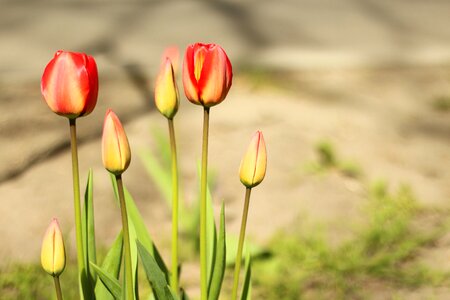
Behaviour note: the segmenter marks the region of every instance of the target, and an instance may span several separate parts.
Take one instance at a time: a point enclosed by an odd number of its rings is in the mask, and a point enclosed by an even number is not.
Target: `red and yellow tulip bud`
[[[178,110],[179,103],[178,90],[176,84],[173,67],[170,59],[166,58],[164,63],[162,65],[156,82],[155,91],[155,103],[157,108],[160,112],[162,114],[169,119],[173,119]]]
[[[208,108],[218,104],[224,100],[232,84],[232,66],[224,50],[219,46],[215,44],[205,44],[197,43],[187,47],[183,68],[183,82],[185,94],[189,101],[195,104],[204,106]]]
[[[52,111],[58,114],[72,119],[87,115],[92,112],[96,105],[98,93],[98,75],[96,63],[94,58],[83,53],[69,52],[59,50],[46,67],[42,76],[41,85],[41,92],[46,102]]]
[[[61,231],[58,222],[55,217],[50,224],[45,234],[42,245],[41,254],[41,263],[44,270],[49,274],[53,276],[58,276],[64,271],[66,260],[65,250],[64,243]]]
[[[240,166],[240,179],[243,184],[248,188],[252,188],[256,186],[261,183],[265,176],[266,170],[267,161],[266,148],[262,132],[257,131],[254,135],[242,160]]]
[[[127,137],[120,121],[116,114],[110,109],[106,113],[103,127],[102,146],[102,158],[104,166],[108,171],[116,175],[122,174],[129,166],[131,158],[131,153]]]

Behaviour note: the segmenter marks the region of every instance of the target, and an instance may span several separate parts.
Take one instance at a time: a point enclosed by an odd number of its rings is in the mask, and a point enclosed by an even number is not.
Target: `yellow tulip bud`
[[[53,276],[58,276],[64,271],[66,260],[64,243],[61,231],[58,222],[55,217],[50,224],[47,230],[43,240],[41,252],[41,263],[44,270],[49,274]]]
[[[160,72],[157,79],[155,89],[155,102],[156,106],[160,112],[162,114],[169,119],[172,119],[178,111],[179,102],[178,91],[176,84],[173,67],[170,59],[166,58],[161,67]]]
[[[104,166],[108,171],[116,175],[122,174],[129,166],[131,158],[131,153],[127,137],[120,121],[116,114],[110,109],[106,113],[103,127],[102,146],[102,158]]]
[[[257,131],[254,135],[248,148],[246,153],[243,158],[240,165],[240,179],[243,184],[248,188],[254,187],[261,183],[264,178],[266,170],[267,160],[266,152],[266,148],[262,132]]]

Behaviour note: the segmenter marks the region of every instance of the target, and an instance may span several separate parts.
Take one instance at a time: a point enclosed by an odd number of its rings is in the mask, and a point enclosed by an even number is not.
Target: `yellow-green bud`
[[[266,148],[262,132],[257,131],[254,135],[242,160],[240,166],[240,180],[247,188],[251,188],[256,186],[261,183],[265,176],[267,163]]]
[[[55,217],[50,224],[47,230],[43,240],[41,252],[41,263],[44,270],[49,274],[55,277],[60,275],[64,271],[66,260],[65,250],[64,243],[61,231],[58,222]]]
[[[102,146],[102,158],[104,166],[108,171],[116,175],[122,174],[129,166],[131,158],[131,153],[127,137],[120,121],[116,114],[110,109],[106,113],[103,127]]]
[[[172,119],[178,111],[179,103],[178,91],[175,79],[173,67],[170,59],[166,58],[161,67],[160,72],[157,79],[155,89],[155,103],[157,108],[160,112],[162,114],[169,119]]]

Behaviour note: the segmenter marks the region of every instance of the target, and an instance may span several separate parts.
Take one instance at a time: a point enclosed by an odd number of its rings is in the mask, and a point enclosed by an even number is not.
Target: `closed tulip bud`
[[[116,114],[110,109],[106,113],[103,127],[102,146],[102,158],[104,166],[108,171],[116,175],[122,174],[129,166],[131,158],[131,153],[127,137],[120,121]]]
[[[98,74],[96,64],[94,58],[83,53],[69,52],[60,50],[56,52],[54,58],[49,62],[44,71],[41,82],[41,92],[47,104],[53,112],[71,119],[87,115],[92,112],[96,105],[98,93]]]
[[[224,100],[232,84],[232,66],[224,50],[219,46],[215,44],[205,44],[197,43],[187,47],[183,68],[183,82],[185,94],[189,101],[195,104],[204,106],[208,108],[218,104]]]
[[[170,59],[166,58],[164,63],[162,65],[156,82],[155,91],[155,102],[156,106],[160,112],[162,114],[169,119],[172,119],[175,115],[177,113],[179,104],[178,91],[176,84],[173,67]]]
[[[240,180],[247,188],[251,188],[256,186],[261,183],[264,178],[266,170],[267,160],[266,152],[266,148],[262,132],[257,131],[254,135],[242,160],[240,166]]]
[[[41,263],[44,270],[49,274],[53,276],[58,276],[64,271],[66,260],[64,243],[61,231],[58,222],[55,217],[50,224],[45,234],[42,245],[41,254]]]

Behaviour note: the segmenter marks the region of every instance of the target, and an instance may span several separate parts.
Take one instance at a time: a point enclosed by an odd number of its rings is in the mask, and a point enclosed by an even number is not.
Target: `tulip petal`
[[[88,99],[91,99],[91,101],[87,101],[86,104],[85,108],[82,115],[86,115],[92,112],[96,105],[98,96],[98,72],[96,63],[93,57],[91,56],[86,55],[87,59],[86,70],[87,68],[87,73],[86,73],[89,79],[89,94]]]
[[[187,47],[183,64],[183,84],[185,93],[188,100],[195,104],[201,104],[199,101],[198,85],[194,73],[195,69],[194,64],[194,44]]]
[[[228,91],[226,84],[227,83],[226,76],[226,61],[224,51],[218,46],[214,45],[208,50],[210,50],[207,54],[203,63],[203,68],[201,72],[201,76],[198,84],[200,92],[200,97],[204,105],[208,107],[219,103],[223,101]]]

